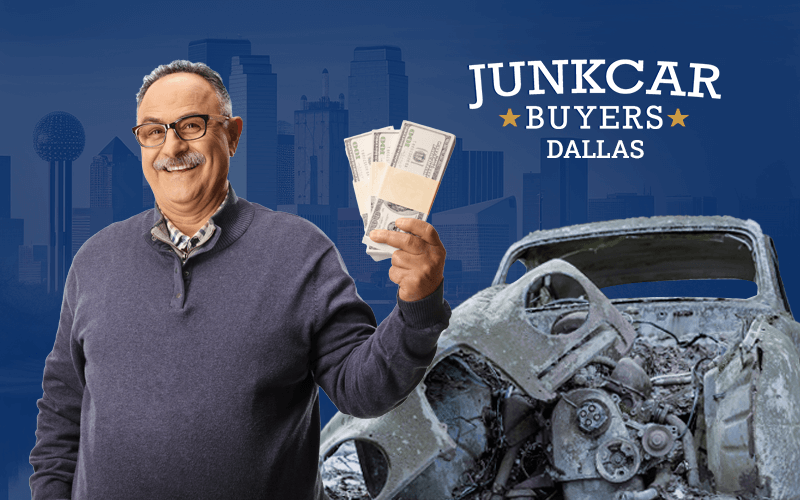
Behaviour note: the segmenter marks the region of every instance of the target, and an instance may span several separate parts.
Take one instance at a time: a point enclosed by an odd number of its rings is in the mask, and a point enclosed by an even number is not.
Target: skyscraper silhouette
[[[90,215],[84,212],[80,212],[82,222],[87,215],[90,220],[90,236],[110,223],[127,219],[143,211],[142,201],[143,197],[142,172],[141,163],[138,158],[118,137],[114,137],[93,159],[90,168]]]
[[[279,123],[277,153],[277,196],[279,205],[294,204],[294,140],[293,127],[288,131],[289,123],[283,121]]]
[[[33,135],[33,145],[36,152],[43,160],[48,161],[50,166],[49,183],[50,202],[49,207],[50,231],[49,239],[50,255],[48,290],[55,292],[63,290],[67,270],[71,264],[72,218],[72,161],[80,157],[85,145],[85,135],[83,127],[76,117],[68,113],[59,111],[50,113],[42,118],[36,125]]]
[[[504,155],[502,151],[463,151],[462,146],[462,140],[457,138],[455,146],[438,191],[431,212],[440,212],[503,197],[504,161]]]
[[[542,137],[540,152],[540,166],[543,198],[542,203],[542,229],[548,229],[571,225],[579,224],[587,222],[588,186],[588,160],[584,158],[548,158],[548,139]],[[570,139],[559,139],[562,143],[567,144]]]
[[[103,228],[114,222],[112,199],[112,169],[113,165],[106,155],[98,155],[93,157],[90,167],[90,187],[89,230],[89,235],[91,236]],[[87,215],[82,213],[77,209],[73,209],[73,220],[77,214],[78,220],[83,218]],[[73,247],[75,244],[75,239],[73,236]],[[81,225],[86,221],[81,220]]]
[[[325,90],[326,84],[323,83],[323,95],[317,102],[309,102],[305,96],[301,97],[301,109],[294,112],[295,128],[295,204],[329,205],[336,208],[348,207],[348,195],[350,187],[350,169],[344,149],[344,139],[349,136],[348,129],[348,111],[344,106],[344,94],[339,94],[339,101],[331,101]],[[327,81],[327,70],[323,70],[323,82]]]
[[[19,282],[31,285],[39,285],[46,282],[47,278],[47,245],[20,245],[18,248],[19,272]]]
[[[234,114],[243,117],[244,126],[235,156],[231,160],[229,179],[239,196],[275,210],[278,204],[277,186],[278,182],[277,165],[277,75],[273,73],[269,56],[265,55],[233,56],[232,61],[229,91],[231,96]]]
[[[100,156],[106,161],[105,168],[110,168],[111,174],[110,182],[111,204],[114,222],[124,220],[143,211],[142,204],[142,167],[139,159],[118,137],[114,137],[110,143],[94,158],[93,166]],[[109,192],[105,188],[104,193]],[[92,196],[90,190],[90,202]]]
[[[465,161],[461,138],[456,138],[455,146],[448,163],[443,176],[431,210],[432,213],[446,211],[465,206],[469,203],[469,169],[465,167]]]
[[[16,281],[19,275],[19,247],[24,241],[24,219],[10,219],[11,193],[11,156],[0,156],[0,284],[7,280]]]
[[[98,155],[93,157],[92,163],[90,165],[90,208],[99,208],[111,210],[112,206],[112,164],[105,155]]]
[[[71,251],[73,257],[84,243],[94,234],[92,231],[92,208],[73,208],[73,212],[72,216],[73,220],[73,231],[71,245]]]
[[[405,64],[402,60],[401,48],[392,46],[374,46],[370,47],[357,47],[354,51],[354,58],[350,66],[350,75],[348,79],[349,125],[349,134],[354,135],[390,125],[399,128],[403,120],[408,119],[408,78],[405,74]]]
[[[522,220],[522,235],[523,237],[532,232],[541,229],[541,206],[542,204],[541,173],[523,173],[523,180]]]
[[[465,151],[463,168],[469,172],[469,203],[473,204],[496,199],[503,197],[504,155],[502,151]]]
[[[229,78],[231,74],[232,60],[233,56],[249,56],[251,53],[251,44],[249,40],[241,39],[203,39],[190,42],[188,49],[188,57],[191,62],[203,62],[221,75],[225,87],[230,90],[229,83]]]

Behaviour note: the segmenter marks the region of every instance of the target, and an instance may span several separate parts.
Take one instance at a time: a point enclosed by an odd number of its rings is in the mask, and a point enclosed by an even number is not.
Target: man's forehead
[[[200,76],[190,73],[175,73],[161,78],[150,86],[144,96],[137,112],[137,119],[141,122],[143,118],[169,118],[173,120],[184,116],[187,112],[216,114],[220,105],[216,93],[210,83]]]

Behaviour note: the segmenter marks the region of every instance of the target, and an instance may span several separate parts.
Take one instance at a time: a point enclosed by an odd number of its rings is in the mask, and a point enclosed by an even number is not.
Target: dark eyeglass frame
[[[233,118],[221,115],[199,114],[195,114],[182,117],[175,121],[169,124],[165,124],[154,122],[149,122],[141,124],[132,128],[132,131],[137,141],[141,147],[150,148],[162,146],[166,141],[166,137],[168,133],[169,129],[173,129],[177,138],[184,141],[190,141],[199,139],[205,136],[208,130],[208,122],[211,117],[223,122]],[[204,130],[203,134],[197,137],[189,139],[184,139],[178,131],[177,124],[186,119],[201,117],[204,121]],[[162,142],[156,145],[147,146],[141,143],[137,133],[140,128],[147,125],[159,125],[165,128]]]

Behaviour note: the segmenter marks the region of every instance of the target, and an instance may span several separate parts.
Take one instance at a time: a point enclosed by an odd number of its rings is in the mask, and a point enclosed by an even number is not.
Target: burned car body
[[[424,499],[553,499],[758,498],[797,499],[800,495],[800,327],[793,319],[780,279],[774,247],[755,222],[726,217],[654,217],[595,223],[531,233],[507,250],[492,285],[456,308],[424,380],[402,405],[380,418],[363,420],[338,413],[321,432],[320,465],[330,498]],[[757,292],[748,298],[690,297],[607,298],[606,294],[636,283],[662,283],[676,280],[744,280],[755,284]],[[519,260],[527,271],[512,283],[504,283],[512,265]]]

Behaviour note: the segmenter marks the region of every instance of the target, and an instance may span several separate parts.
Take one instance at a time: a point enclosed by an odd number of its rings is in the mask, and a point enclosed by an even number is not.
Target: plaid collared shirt
[[[156,208],[160,211],[166,226],[171,244],[173,249],[184,262],[192,250],[205,244],[214,234],[216,227],[213,220],[221,211],[230,197],[230,184],[228,184],[228,192],[222,203],[215,212],[209,219],[206,224],[197,231],[194,236],[190,238],[177,228],[159,208],[156,203]],[[159,223],[151,229],[151,234],[157,237],[156,231],[163,233],[162,225]]]

